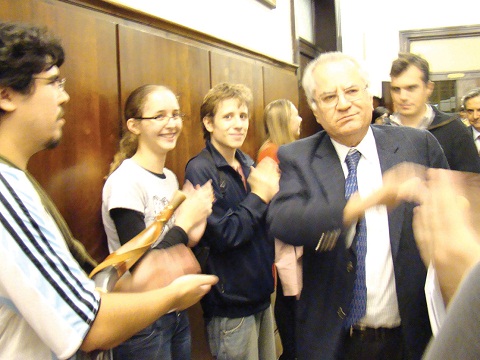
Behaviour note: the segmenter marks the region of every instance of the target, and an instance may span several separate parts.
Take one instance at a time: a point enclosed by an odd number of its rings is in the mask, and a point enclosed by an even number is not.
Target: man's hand
[[[473,228],[471,219],[472,215],[471,204],[467,199],[468,193],[465,188],[465,178],[469,174],[440,169],[429,169],[427,173],[427,190],[424,194],[422,204],[415,209],[413,223],[415,238],[423,260],[427,267],[430,262],[435,266],[444,298],[447,303],[451,299],[463,277],[480,259],[480,246],[478,235]],[[476,187],[468,190],[478,192],[480,188]]]
[[[418,164],[405,162],[397,165],[388,170],[384,173],[382,179],[384,185],[365,200],[365,204],[366,208],[379,205],[385,205],[389,209],[396,207],[403,201],[408,202],[421,203],[426,190],[425,185],[426,174],[427,168]]]
[[[417,164],[404,162],[393,167],[384,173],[382,179],[384,184],[380,188],[370,194],[368,197],[362,198],[356,193],[352,195],[346,205],[344,212],[344,224],[348,226],[359,218],[363,216],[366,210],[372,207],[380,205],[384,205],[390,210],[399,205],[402,201],[418,203],[421,203],[426,190],[425,180],[427,169],[423,166]]]
[[[175,311],[183,310],[198,302],[204,295],[210,291],[211,287],[218,282],[218,277],[213,275],[184,275],[173,281],[169,287],[172,287],[178,294]]]
[[[274,160],[266,156],[255,168],[252,166],[250,174],[247,180],[251,188],[251,192],[259,196],[264,202],[268,204],[273,197],[279,190],[279,183],[280,175],[278,166]]]
[[[186,274],[199,274],[201,270],[198,262],[191,250],[182,244],[180,244],[164,249],[151,249],[144,255],[130,274],[125,274],[118,282],[114,291],[127,292],[142,292],[161,288],[166,286],[176,279]]]
[[[187,180],[182,190],[187,196],[186,200],[181,204],[176,213],[175,225],[179,226],[188,234],[189,238],[188,246],[192,247],[196,245],[205,231],[207,217],[212,213],[212,206],[214,199],[214,194],[211,179],[202,186],[197,185],[194,189],[192,184]]]

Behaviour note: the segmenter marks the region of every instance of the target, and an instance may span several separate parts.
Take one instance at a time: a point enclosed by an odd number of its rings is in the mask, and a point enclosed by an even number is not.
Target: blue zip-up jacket
[[[270,296],[274,288],[272,269],[274,257],[274,246],[273,237],[269,236],[266,225],[266,214],[268,205],[251,192],[247,182],[247,190],[240,175],[228,164],[223,156],[207,140],[206,147],[196,156],[189,161],[186,167],[185,178],[195,185],[204,183],[211,179],[215,195],[212,214],[208,218],[205,232],[197,247],[207,247],[209,250],[204,273],[218,275],[219,281],[201,301],[205,318],[216,316],[234,318],[253,315],[266,309],[270,303]],[[237,149],[235,158],[240,162],[245,178],[248,178],[253,161],[249,156]]]

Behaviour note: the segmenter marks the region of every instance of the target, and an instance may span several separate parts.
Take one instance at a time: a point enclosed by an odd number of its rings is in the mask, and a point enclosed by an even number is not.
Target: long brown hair
[[[292,118],[292,107],[294,106],[292,102],[286,99],[281,99],[270,102],[266,107],[265,106],[263,119],[266,136],[267,136],[267,140],[279,146],[292,142],[296,140],[290,129],[290,122]]]
[[[137,88],[127,98],[124,110],[123,135],[119,144],[119,149],[110,165],[110,169],[107,177],[117,169],[125,159],[130,158],[136,153],[138,146],[138,136],[127,129],[126,123],[129,119],[142,117],[145,105],[150,94],[157,91],[168,91],[173,93],[172,90],[165,86],[148,84]]]

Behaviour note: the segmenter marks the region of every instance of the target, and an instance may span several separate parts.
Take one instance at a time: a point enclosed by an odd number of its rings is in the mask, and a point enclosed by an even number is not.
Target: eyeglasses
[[[152,117],[137,117],[134,119],[139,120],[154,120],[160,122],[164,122],[168,123],[172,118],[175,121],[183,121],[183,119],[185,116],[185,114],[179,113],[169,116],[164,114],[162,114]]]
[[[60,91],[64,91],[65,88],[66,78],[61,78],[57,77],[53,78],[41,77],[33,77],[34,79],[38,79],[45,80],[49,81],[49,84],[54,84],[57,88]]]
[[[366,90],[368,86],[362,88],[358,86],[353,86],[344,90],[343,93],[344,99],[349,102],[353,102],[360,99],[364,95],[364,91]],[[339,93],[327,93],[320,96],[319,100],[324,107],[328,108],[332,108],[337,106],[339,101]]]

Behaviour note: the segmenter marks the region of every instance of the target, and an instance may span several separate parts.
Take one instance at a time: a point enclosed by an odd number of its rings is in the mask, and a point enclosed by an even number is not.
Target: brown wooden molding
[[[408,52],[410,49],[410,44],[412,41],[429,40],[443,39],[463,37],[474,36],[480,36],[480,25],[471,25],[469,26],[463,26],[447,27],[424,29],[420,29],[401,31],[399,32],[400,42],[400,51],[404,52]]]
[[[319,54],[323,52],[322,49],[316,46],[312,43],[300,37],[298,40],[298,48],[300,53],[307,56],[311,58],[316,58]]]

